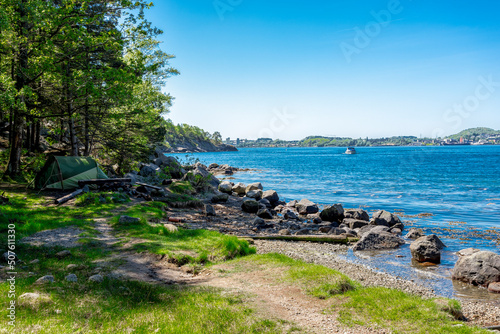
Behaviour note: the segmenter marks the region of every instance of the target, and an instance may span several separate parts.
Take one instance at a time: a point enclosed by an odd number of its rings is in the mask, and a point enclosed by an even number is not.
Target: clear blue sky
[[[196,125],[210,132],[219,131],[223,137],[255,139],[262,136],[284,139],[301,139],[309,135],[364,137],[381,137],[397,135],[436,136],[452,134],[468,127],[485,126],[500,130],[500,3],[496,1],[405,0],[397,1],[359,0],[311,1],[215,0],[156,0],[154,8],[146,13],[149,20],[164,32],[162,49],[177,56],[171,63],[182,73],[168,81],[165,90],[176,97],[169,116],[174,122]]]

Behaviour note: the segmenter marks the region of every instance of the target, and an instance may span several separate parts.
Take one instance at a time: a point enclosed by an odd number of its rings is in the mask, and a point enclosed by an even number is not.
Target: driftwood
[[[347,237],[349,238],[334,235],[330,236],[316,235],[274,235],[268,235],[266,236],[243,236],[244,238],[248,238],[258,240],[273,240],[296,241],[301,241],[318,242],[327,243],[346,244],[360,240],[357,238]]]
[[[78,186],[81,187],[92,184],[96,185],[100,185],[114,183],[129,183],[131,182],[131,178],[111,178],[109,179],[96,179],[82,180],[78,181]]]
[[[83,193],[84,192],[83,189],[79,189],[65,196],[55,200],[55,203],[58,204],[62,204],[70,200]]]
[[[145,187],[154,189],[160,191],[158,190],[162,190],[162,188],[160,187],[154,186],[139,182],[136,182],[135,184]]]

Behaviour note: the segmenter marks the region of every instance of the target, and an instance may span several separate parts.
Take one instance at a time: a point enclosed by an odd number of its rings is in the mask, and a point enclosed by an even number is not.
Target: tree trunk
[[[69,122],[70,141],[71,147],[71,153],[70,151],[71,156],[77,156],[79,155],[77,142],[76,138],[75,129],[74,118],[71,116],[70,115]]]
[[[85,110],[84,121],[84,141],[85,139],[84,147],[84,151],[83,155],[85,156],[89,156],[90,154],[90,135],[89,128],[90,124],[89,119],[88,97],[86,100]]]
[[[6,174],[10,176],[16,176],[20,174],[21,170],[21,159],[23,144],[23,133],[26,122],[25,116],[23,113],[22,106],[25,105],[25,97],[22,93],[17,96],[17,104],[13,112],[13,119],[12,134],[10,146],[10,154]],[[29,56],[27,42],[23,41],[19,46],[18,56],[18,64],[15,76],[15,87],[17,92],[21,92],[26,84],[26,80],[25,73],[27,73]],[[26,4],[27,0],[21,0],[16,9],[19,16],[19,36],[22,38],[27,37],[29,29],[27,19]]]
[[[41,127],[40,122],[38,119],[35,124],[35,135],[34,146],[35,150],[39,151],[40,149],[40,135]]]
[[[32,129],[31,124],[27,124],[26,130],[26,134],[25,147],[27,148],[28,152],[31,152],[31,136],[32,132],[31,131]]]

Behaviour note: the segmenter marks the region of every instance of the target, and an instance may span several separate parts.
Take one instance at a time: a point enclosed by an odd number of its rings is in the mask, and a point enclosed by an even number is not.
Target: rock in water
[[[440,249],[446,247],[439,239],[436,235],[427,235],[419,238],[411,243],[410,248],[412,258],[419,262],[423,262],[440,263],[440,259],[441,255]]]
[[[454,268],[452,271],[452,279],[463,281],[467,283],[487,287],[490,283],[500,282],[500,255],[487,251],[479,251],[469,255],[460,257],[456,263]]]
[[[359,220],[363,220],[368,222],[370,219],[370,218],[368,214],[365,210],[359,209],[346,209],[348,210],[344,210],[344,217],[347,218],[355,219]]]
[[[396,215],[384,210],[382,210],[373,214],[371,222],[374,225],[381,225],[389,227],[393,227],[395,225],[402,222],[401,221]]]
[[[348,227],[352,229],[361,228],[368,225],[368,221],[355,219],[351,218],[345,218],[342,222],[342,223],[347,225]]]
[[[257,213],[259,210],[259,203],[256,201],[252,199],[251,199],[244,201],[242,204],[242,209],[244,212],[251,213]]]
[[[371,230],[367,233],[363,235],[359,241],[353,246],[353,250],[356,251],[372,250],[389,249],[397,248],[405,243],[404,240],[388,232],[383,231],[379,232]]]
[[[340,224],[344,218],[344,210],[341,204],[335,204],[328,206],[323,209],[320,214],[320,218],[324,221],[335,222],[339,222]]]
[[[425,235],[422,229],[416,228],[410,228],[408,232],[405,237],[405,238],[410,239],[417,239]]]
[[[295,206],[299,213],[300,214],[305,215],[310,214],[317,213],[319,210],[318,206],[314,203],[307,199],[302,199],[302,200],[298,202]]]

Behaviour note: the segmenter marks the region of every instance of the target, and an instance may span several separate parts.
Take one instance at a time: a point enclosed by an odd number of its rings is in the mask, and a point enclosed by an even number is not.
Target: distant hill
[[[471,140],[472,141],[481,139],[490,136],[496,135],[500,135],[500,131],[489,128],[483,127],[479,127],[475,128],[472,128],[464,130],[456,134],[446,137],[447,138],[456,140],[460,140],[460,138],[463,138],[467,140]]]

